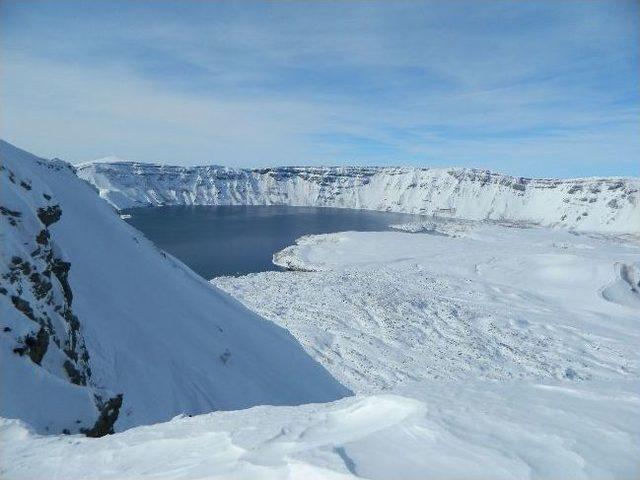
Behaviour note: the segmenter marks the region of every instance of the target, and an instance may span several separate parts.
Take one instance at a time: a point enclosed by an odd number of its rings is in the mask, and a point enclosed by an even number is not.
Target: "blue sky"
[[[638,34],[640,25],[640,1],[469,1],[352,2],[112,1],[0,1],[0,130],[3,138],[37,154],[79,162],[112,154],[133,160],[187,165],[212,163],[239,166],[330,164],[461,166],[486,168],[523,176],[640,175],[640,111]]]

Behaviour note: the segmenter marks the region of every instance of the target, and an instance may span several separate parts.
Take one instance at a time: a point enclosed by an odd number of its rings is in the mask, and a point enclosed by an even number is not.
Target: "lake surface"
[[[126,221],[142,232],[159,247],[178,258],[207,280],[220,275],[234,275],[281,269],[272,264],[273,253],[293,244],[297,238],[307,234],[329,233],[343,231],[389,231],[389,225],[418,220],[425,217],[407,214],[331,208],[277,206],[168,206],[131,209],[122,212],[133,216]]]

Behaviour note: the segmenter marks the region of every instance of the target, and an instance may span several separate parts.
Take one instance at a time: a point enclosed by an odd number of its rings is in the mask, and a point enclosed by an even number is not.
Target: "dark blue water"
[[[224,275],[234,275],[279,269],[272,264],[272,254],[292,244],[302,235],[348,231],[385,231],[392,224],[408,222],[417,219],[416,215],[358,210],[328,208],[273,206],[177,206],[132,209],[122,212],[133,215],[128,222],[141,231],[158,246],[178,258],[206,279]]]

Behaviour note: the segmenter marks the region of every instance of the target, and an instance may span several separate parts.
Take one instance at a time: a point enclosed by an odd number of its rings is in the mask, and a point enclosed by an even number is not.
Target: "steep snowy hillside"
[[[154,205],[263,205],[280,204],[300,206],[326,206],[440,215],[475,220],[525,221],[548,226],[561,226],[583,231],[640,233],[640,178],[604,178],[557,180],[519,178],[478,170],[462,169],[379,168],[363,167],[285,167],[248,170],[211,166],[189,168],[127,162],[89,162],[78,167],[78,174],[98,188],[101,196],[118,208]]]
[[[289,333],[253,313],[194,274],[181,263],[162,252],[119,218],[109,205],[63,161],[45,161],[1,141],[0,194],[0,357],[2,364],[0,416],[21,419],[41,433],[84,432],[93,436],[109,432],[115,420],[115,430],[167,420],[180,413],[192,414],[248,407],[259,404],[288,405],[335,400],[350,393],[309,357]]]

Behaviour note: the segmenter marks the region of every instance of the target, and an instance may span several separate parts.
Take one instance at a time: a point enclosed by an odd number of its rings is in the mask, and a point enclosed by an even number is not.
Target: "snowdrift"
[[[166,166],[120,161],[101,161],[81,164],[77,174],[98,188],[101,196],[117,208],[165,205],[268,205],[323,206],[387,211],[442,216],[473,220],[490,220],[533,223],[545,226],[570,228],[581,231],[628,233],[640,233],[640,178],[537,179],[519,178],[477,169],[458,169],[347,167],[283,167],[247,170],[213,166],[189,167]]]
[[[0,357],[2,364],[0,416],[23,420],[39,433],[83,432],[93,437],[138,425],[167,421],[176,415],[245,408],[261,404],[286,405],[332,401],[351,394],[303,351],[297,341],[285,330],[259,317],[163,252],[119,218],[110,205],[99,198],[93,187],[77,177],[73,168],[62,161],[40,159],[5,142],[0,142],[0,224],[2,235],[0,250]]]
[[[638,382],[547,384],[480,382],[471,380],[463,383],[429,382],[415,386],[404,395],[378,395],[353,397],[330,403],[291,407],[257,407],[242,411],[220,412],[189,418],[180,417],[162,424],[140,427],[98,439],[35,435],[17,421],[0,420],[0,435],[7,441],[3,456],[11,461],[0,467],[3,478],[32,480],[42,478],[54,480],[174,478],[189,479],[351,480],[362,479],[382,480],[467,479],[471,480],[556,479],[638,479],[637,447],[640,418],[637,407]]]

